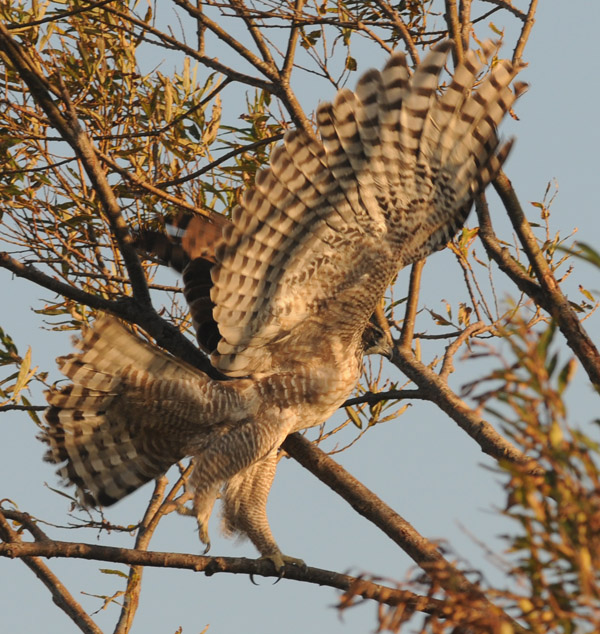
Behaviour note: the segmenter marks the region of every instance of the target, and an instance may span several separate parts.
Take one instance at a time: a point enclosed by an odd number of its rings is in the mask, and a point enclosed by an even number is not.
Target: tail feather
[[[142,342],[111,318],[105,317],[97,320],[92,328],[86,330],[78,344],[80,353],[58,359],[61,370],[73,383],[61,389],[51,389],[46,395],[49,406],[45,414],[47,425],[41,437],[49,446],[45,459],[60,465],[58,472],[66,482],[76,485],[79,499],[85,504],[112,504],[148,481],[161,475],[173,464],[190,453],[190,449],[199,446],[203,430],[201,424],[214,418],[210,379],[156,348]]]

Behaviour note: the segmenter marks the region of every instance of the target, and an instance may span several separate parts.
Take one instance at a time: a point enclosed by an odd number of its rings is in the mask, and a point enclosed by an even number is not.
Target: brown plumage
[[[300,131],[289,132],[272,154],[270,167],[257,173],[255,186],[245,193],[230,222],[214,221],[214,236],[188,228],[182,239],[184,283],[197,329],[209,322],[219,327],[212,340],[199,336],[201,345],[212,352],[211,362],[231,380],[218,382],[136,338],[110,317],[99,318],[79,343],[80,352],[58,362],[73,384],[48,394],[46,441],[50,444],[49,459],[62,465],[59,471],[89,503],[113,503],[185,456],[193,456],[195,501],[203,541],[209,541],[206,527],[215,498],[222,491],[225,529],[249,536],[260,552],[281,568],[285,561],[270,532],[264,508],[274,474],[278,447],[290,432],[321,424],[343,403],[359,379],[365,343],[363,333],[376,304],[400,268],[426,256],[439,247],[463,224],[475,195],[489,183],[507,155],[511,143],[500,146],[495,130],[524,86],[509,88],[519,68],[500,60],[476,90],[473,86],[482,66],[474,52],[468,52],[442,96],[438,96],[438,78],[452,43],[447,41],[435,46],[411,77],[403,54],[395,53],[381,72],[370,70],[359,81],[355,92],[344,90],[316,111],[321,144]],[[488,43],[483,50],[488,57],[494,47]]]

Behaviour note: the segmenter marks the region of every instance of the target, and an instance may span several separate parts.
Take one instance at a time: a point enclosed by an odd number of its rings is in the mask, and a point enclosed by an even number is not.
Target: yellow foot
[[[261,560],[267,560],[272,562],[276,570],[279,574],[281,579],[283,576],[286,564],[295,566],[306,572],[307,567],[306,563],[301,559],[288,556],[285,555],[280,552],[276,552],[268,555],[264,555],[258,559]]]

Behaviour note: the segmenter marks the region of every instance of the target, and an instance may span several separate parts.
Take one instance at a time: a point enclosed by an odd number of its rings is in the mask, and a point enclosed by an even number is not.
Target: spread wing
[[[212,360],[217,368],[231,377],[282,370],[312,360],[319,347],[331,345],[349,346],[358,339],[380,296],[400,268],[430,254],[463,224],[474,196],[490,182],[508,153],[510,143],[501,147],[495,129],[525,85],[509,86],[519,69],[507,61],[498,62],[476,91],[472,89],[481,68],[476,54],[469,51],[441,98],[438,94],[438,78],[452,43],[447,40],[434,48],[411,76],[403,54],[394,54],[381,72],[370,70],[360,79],[355,92],[340,90],[333,103],[322,104],[316,113],[322,144],[300,131],[289,132],[272,154],[270,167],[257,173],[255,187],[246,192],[216,248],[211,296],[221,338]],[[487,43],[483,51],[488,57],[493,47]]]

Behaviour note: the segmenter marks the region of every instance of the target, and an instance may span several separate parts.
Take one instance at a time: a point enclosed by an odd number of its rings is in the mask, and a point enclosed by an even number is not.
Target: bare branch
[[[425,264],[425,260],[421,260],[412,265],[409,286],[404,319],[399,344],[402,348],[411,349],[413,339],[417,313],[422,270]]]
[[[501,436],[492,426],[471,409],[457,396],[450,389],[445,381],[437,374],[414,357],[413,352],[396,345],[392,361],[401,371],[417,385],[419,389],[430,393],[430,400],[434,403],[451,418],[470,436],[479,444],[483,452],[493,457],[497,460],[504,460],[524,467],[531,472],[543,472],[542,468],[535,461],[524,454],[508,441]]]
[[[242,574],[278,578],[282,575],[275,571],[271,562],[259,559],[220,557],[209,557],[189,554],[149,551],[103,546],[93,544],[56,541],[30,543],[26,542],[10,541],[0,545],[0,557],[16,558],[39,557],[59,557],[111,562],[132,565],[164,568],[185,569],[204,573],[209,576],[219,573]],[[371,583],[361,579],[359,596],[389,605],[397,605],[406,603],[423,612],[441,612],[443,605],[441,601],[420,596],[409,592]],[[285,569],[285,578],[347,591],[359,581],[357,578],[318,568],[308,567],[304,570],[288,564]],[[89,630],[95,634],[101,634],[100,630]]]
[[[93,295],[56,279],[47,275],[35,267],[31,265],[24,264],[15,259],[9,254],[5,252],[0,252],[0,267],[7,269],[17,276],[28,280],[38,285],[54,292],[64,297],[98,310],[113,312],[118,309],[119,303],[105,299],[101,296]]]
[[[398,30],[409,54],[414,65],[416,66],[420,60],[419,55],[412,37],[406,26],[402,20],[396,9],[391,6],[390,3],[385,0],[379,0],[377,4]]]
[[[408,399],[429,400],[429,394],[418,389],[407,389],[405,390],[392,390],[374,393],[370,392],[357,397],[351,398],[345,401],[341,407],[346,407],[366,403],[371,404],[371,405],[379,402],[391,400],[404,400]]]
[[[595,387],[600,390],[600,353],[585,330],[568,300],[562,292],[544,256],[539,247],[512,186],[505,174],[501,172],[494,181],[494,187],[502,200],[515,230],[530,262],[542,290],[544,301],[539,304],[554,317],[569,346],[577,356]]]
[[[291,32],[288,40],[287,47],[281,72],[282,79],[284,79],[288,84],[293,68],[296,48],[300,32],[300,28],[296,20],[301,16],[304,5],[304,0],[295,0],[294,13],[294,20],[292,24]]]
[[[464,56],[463,45],[463,40],[461,32],[461,24],[459,19],[456,0],[445,0],[446,13],[445,15],[450,37],[454,41],[453,54],[454,62],[455,66],[462,61]]]
[[[68,615],[84,634],[102,634],[102,632],[60,581],[40,559],[35,552],[21,555],[23,561],[49,590],[56,605]],[[53,543],[45,540],[31,544],[23,543],[18,533],[13,530],[0,510],[0,537],[6,544],[0,544],[0,552],[0,556],[13,556],[1,553],[2,548],[15,548],[40,545],[47,546]]]
[[[513,6],[510,0],[482,0],[484,1],[498,6],[498,8],[506,10],[513,14],[520,19],[525,20],[526,18],[525,14],[517,8]]]
[[[139,601],[143,571],[143,567],[135,565],[130,567],[128,579],[119,620],[113,634],[125,634],[130,631]],[[164,476],[155,481],[155,488],[149,504],[145,512],[139,527],[135,545],[136,550],[146,551],[156,526],[153,520],[163,502],[163,497],[167,482]]]
[[[488,601],[479,588],[470,582],[463,574],[444,558],[436,546],[417,532],[414,527],[392,509],[360,482],[353,477],[332,459],[298,433],[294,433],[286,438],[282,446],[290,455],[350,504],[355,511],[376,525],[408,554],[419,566],[448,592],[467,592],[471,597],[476,597],[491,610],[502,615],[503,619],[515,627],[515,632],[524,632],[522,628]]]
[[[471,4],[472,0],[460,0],[459,17],[461,25],[462,45],[464,49],[468,49],[471,29]]]
[[[523,51],[527,42],[532,28],[535,21],[534,17],[537,8],[538,0],[531,0],[527,16],[525,19],[519,39],[514,51],[512,63],[519,63],[522,57]]]

